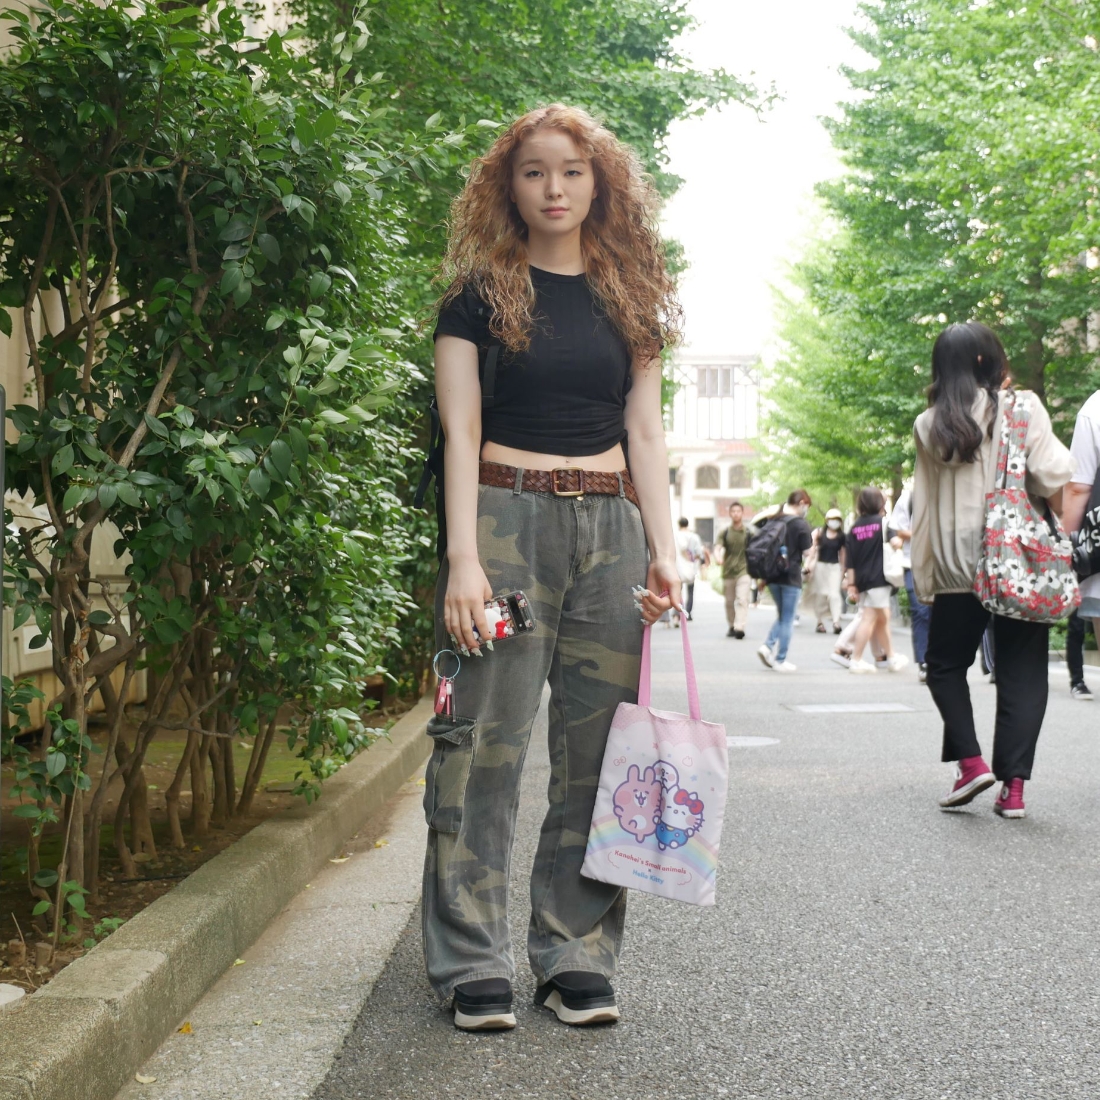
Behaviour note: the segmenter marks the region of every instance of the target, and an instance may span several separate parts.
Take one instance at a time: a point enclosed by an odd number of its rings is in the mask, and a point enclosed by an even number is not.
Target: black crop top
[[[481,414],[483,440],[538,453],[586,456],[604,452],[625,439],[624,402],[631,385],[631,359],[628,348],[603,311],[583,275],[560,275],[532,267],[530,273],[536,296],[530,349],[517,355],[502,347],[495,379],[495,402]],[[452,335],[477,344],[482,366],[489,343],[496,342],[489,332],[490,310],[475,288],[469,285],[440,312],[434,336]]]

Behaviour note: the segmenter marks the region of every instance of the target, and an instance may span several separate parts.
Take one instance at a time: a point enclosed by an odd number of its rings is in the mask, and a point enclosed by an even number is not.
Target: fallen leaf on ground
[[[254,1026],[258,1026],[262,1025],[262,1019],[257,1019],[252,1021]]]
[[[374,843],[374,847],[377,849],[388,845],[388,840],[384,838],[379,840]]]
[[[336,864],[340,864],[347,861],[351,856],[341,856],[343,857],[333,858],[328,861]]]
[[[138,1083],[147,1084],[155,1083],[158,1079],[154,1076],[147,1076],[140,1074],[135,1074],[135,1079]]]
[[[177,1029],[178,1033],[187,1034],[192,1034],[192,1027],[189,1021],[183,1024],[182,1026]]]
[[[234,961],[233,966],[244,965],[246,961],[239,958]]]
[[[201,846],[196,845],[192,849],[192,851],[199,852],[203,851],[202,850]]]
[[[310,889],[312,888],[312,884],[306,884],[304,888],[306,889]]]
[[[421,786],[426,786],[426,779],[421,778],[416,781],[416,785]]]

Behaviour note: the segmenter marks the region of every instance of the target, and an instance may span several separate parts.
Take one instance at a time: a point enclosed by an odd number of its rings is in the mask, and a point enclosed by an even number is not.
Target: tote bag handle
[[[689,711],[690,717],[694,720],[701,720],[701,712],[696,677],[688,633],[688,622],[686,614],[682,614],[680,627],[683,647]],[[651,703],[651,640],[652,626],[646,626],[643,631],[643,637],[638,695],[638,706],[649,707]]]

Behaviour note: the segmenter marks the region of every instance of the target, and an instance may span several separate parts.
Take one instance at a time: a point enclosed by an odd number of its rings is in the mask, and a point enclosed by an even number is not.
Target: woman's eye
[[[525,175],[528,178],[532,178],[542,174],[537,170],[533,170],[533,169],[526,172]]]

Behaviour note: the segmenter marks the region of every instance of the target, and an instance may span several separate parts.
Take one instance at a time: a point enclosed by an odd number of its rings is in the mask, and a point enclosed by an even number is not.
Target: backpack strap
[[[488,347],[481,379],[482,405],[483,410],[492,408],[495,402],[495,388],[496,372],[501,344],[493,343]]]

